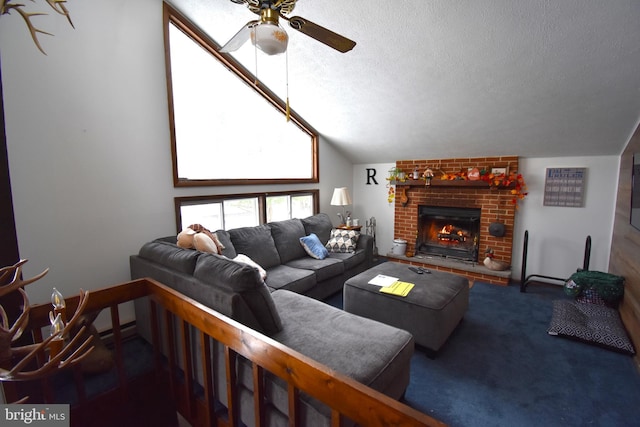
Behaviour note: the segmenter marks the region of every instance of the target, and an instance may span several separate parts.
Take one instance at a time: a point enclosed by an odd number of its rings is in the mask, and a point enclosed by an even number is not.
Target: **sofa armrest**
[[[365,250],[365,256],[367,268],[371,267],[373,265],[374,251],[374,240],[373,236],[368,235],[364,234],[361,234],[358,240],[357,247]]]

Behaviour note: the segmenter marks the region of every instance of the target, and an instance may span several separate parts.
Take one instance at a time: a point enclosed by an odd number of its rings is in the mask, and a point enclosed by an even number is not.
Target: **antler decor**
[[[0,297],[17,290],[21,295],[23,300],[22,312],[11,326],[4,308],[0,304],[0,381],[16,381],[31,380],[41,378],[56,370],[72,366],[79,362],[93,350],[91,334],[86,338],[84,325],[76,334],[69,334],[78,322],[88,301],[89,293],[81,290],[78,305],[76,311],[68,322],[63,321],[64,317],[59,311],[59,307],[64,307],[64,302],[59,300],[54,313],[50,313],[51,323],[51,335],[39,343],[13,347],[13,342],[19,338],[29,322],[29,299],[23,287],[40,279],[47,273],[48,269],[28,280],[21,280],[22,267],[28,260],[21,260],[14,265],[0,269],[0,284],[9,281],[6,285],[0,287]],[[38,362],[38,367],[31,366],[34,359]]]
[[[50,35],[53,35],[34,26],[31,19],[33,16],[47,15],[46,13],[40,12],[26,12],[24,4],[14,3],[10,0],[0,0],[0,16],[10,13],[12,9],[18,12],[25,22],[29,30],[33,40],[36,45],[41,52],[46,55],[46,53],[41,46],[37,37],[38,33]],[[46,0],[46,3],[57,13],[66,17],[70,25],[75,28],[71,20],[69,12],[65,6],[66,0]]]

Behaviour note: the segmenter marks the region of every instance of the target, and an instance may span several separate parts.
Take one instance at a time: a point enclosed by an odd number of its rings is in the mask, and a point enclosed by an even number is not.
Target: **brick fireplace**
[[[472,280],[479,280],[495,284],[504,285],[509,283],[510,271],[497,272],[488,269],[482,264],[487,249],[492,248],[496,259],[511,263],[512,259],[513,236],[515,209],[509,188],[491,188],[483,181],[441,180],[440,173],[454,174],[462,170],[478,169],[505,168],[509,171],[518,171],[518,156],[495,157],[411,160],[401,160],[396,162],[396,167],[405,172],[408,176],[416,167],[421,173],[430,167],[436,174],[427,187],[425,180],[414,180],[398,181],[396,186],[395,209],[394,238],[407,240],[407,253],[419,252],[413,257],[400,256],[387,254],[396,261],[416,265],[423,265],[433,269],[451,272],[465,276]],[[418,240],[419,210],[421,206],[473,209],[479,210],[480,217],[477,241],[478,262],[457,260],[422,254],[416,246]],[[494,222],[499,222],[505,224],[505,234],[501,237],[496,237],[489,234],[489,225]]]

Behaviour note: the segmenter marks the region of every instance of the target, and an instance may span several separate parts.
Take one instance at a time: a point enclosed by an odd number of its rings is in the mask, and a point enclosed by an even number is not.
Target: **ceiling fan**
[[[261,19],[251,21],[246,24],[221,48],[219,52],[232,52],[240,48],[247,40],[251,39],[254,45],[269,55],[276,55],[286,51],[289,36],[279,24],[280,17],[288,21],[290,26],[304,34],[319,41],[332,48],[344,53],[352,49],[356,43],[349,39],[314,23],[304,18],[297,16],[290,17],[285,16],[293,11],[297,0],[230,0],[238,4],[246,4],[251,11],[259,15]]]

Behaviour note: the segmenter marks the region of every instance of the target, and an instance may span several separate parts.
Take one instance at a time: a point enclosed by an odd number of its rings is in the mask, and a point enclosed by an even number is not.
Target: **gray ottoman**
[[[433,271],[429,274],[417,274],[410,270],[408,265],[394,262],[384,262],[351,278],[345,282],[343,293],[345,311],[382,322],[410,332],[418,345],[434,352],[438,351],[462,319],[468,307],[469,295],[469,281],[464,277],[449,273]],[[367,283],[379,274],[395,277],[402,281],[413,283],[414,287],[406,297],[391,295],[379,292],[381,287]]]

